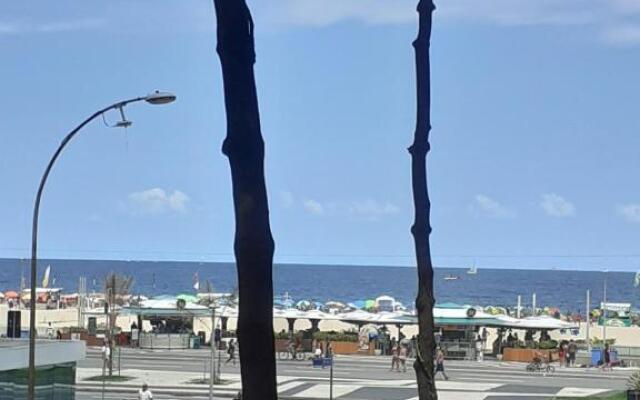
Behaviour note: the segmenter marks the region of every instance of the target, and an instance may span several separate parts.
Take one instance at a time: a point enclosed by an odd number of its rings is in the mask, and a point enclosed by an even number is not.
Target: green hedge
[[[333,331],[329,332],[315,332],[313,335],[313,339],[325,341],[326,340],[331,341],[354,342],[358,342],[358,334],[355,332],[338,332]]]

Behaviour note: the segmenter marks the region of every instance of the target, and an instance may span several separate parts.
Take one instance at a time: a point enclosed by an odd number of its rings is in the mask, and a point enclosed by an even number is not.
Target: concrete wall
[[[77,361],[85,358],[86,348],[84,341],[38,340],[36,344],[36,366],[40,366],[60,364]],[[28,357],[29,351],[28,344],[28,340],[20,339],[2,339],[0,343],[0,371],[28,368]]]

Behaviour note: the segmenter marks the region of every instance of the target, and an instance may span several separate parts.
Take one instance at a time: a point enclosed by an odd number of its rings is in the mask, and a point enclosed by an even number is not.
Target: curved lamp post
[[[115,103],[94,113],[74,129],[64,138],[51,159],[41,179],[36,198],[34,207],[32,231],[31,275],[30,288],[31,293],[30,302],[30,320],[29,351],[28,386],[28,400],[35,400],[35,343],[37,334],[36,329],[36,291],[37,269],[37,247],[39,210],[42,193],[51,169],[58,158],[62,151],[74,136],[85,126],[90,122],[108,111],[116,109],[120,110],[124,119],[115,126],[124,127],[128,127],[131,123],[125,120],[122,111],[124,106],[134,102],[145,101],[151,104],[158,105],[170,103],[176,100],[176,96],[172,93],[155,91],[149,95],[126,100]]]

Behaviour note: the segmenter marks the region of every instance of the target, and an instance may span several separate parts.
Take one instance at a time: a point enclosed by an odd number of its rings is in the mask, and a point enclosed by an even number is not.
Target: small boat
[[[467,274],[470,275],[477,275],[478,271],[476,266],[474,265],[467,270]]]
[[[455,275],[446,275],[444,278],[445,281],[449,281],[458,280],[460,279],[460,277]]]

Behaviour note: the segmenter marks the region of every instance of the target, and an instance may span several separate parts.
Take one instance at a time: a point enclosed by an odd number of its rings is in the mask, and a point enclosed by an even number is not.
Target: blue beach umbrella
[[[363,300],[357,300],[359,301],[355,301],[352,303],[355,308],[359,309],[363,309],[365,306],[365,301]]]

